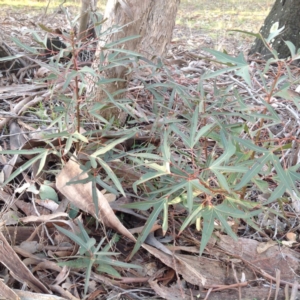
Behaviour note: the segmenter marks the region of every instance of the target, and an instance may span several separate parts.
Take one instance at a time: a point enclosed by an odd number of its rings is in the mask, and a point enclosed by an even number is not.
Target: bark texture
[[[117,47],[141,53],[145,57],[152,60],[156,57],[163,57],[166,51],[168,43],[171,41],[177,10],[180,0],[126,0],[108,0],[104,16],[107,20],[102,27],[102,33],[116,25],[123,28],[117,32],[107,35],[105,41],[99,42],[96,53],[96,58],[94,62],[94,66],[96,70],[100,62],[100,54],[104,45],[121,39],[125,37],[137,35],[141,37],[127,42]],[[125,66],[117,66],[106,70],[104,76],[107,78],[116,78],[125,79],[129,69]],[[127,81],[117,81],[117,82],[106,84],[104,88],[111,94],[115,94],[115,92],[126,87]],[[108,120],[113,114],[115,117],[120,114],[118,108],[114,107],[101,112],[101,115]],[[96,88],[96,102],[101,102],[108,97],[103,91],[103,85]],[[124,94],[114,95],[115,99],[122,98]],[[104,53],[104,58],[107,59],[109,50]]]
[[[260,30],[261,35],[265,38],[269,36],[271,27],[278,22],[278,29],[284,26],[284,30],[272,41],[270,46],[278,52],[279,58],[286,58],[291,55],[289,50],[284,41],[290,41],[295,45],[297,49],[300,47],[300,17],[299,19],[300,11],[300,0],[276,0],[276,1],[271,10],[264,23]],[[250,51],[249,54],[259,53],[262,54],[265,59],[272,57],[270,51],[266,48],[261,39],[256,39],[255,42]]]

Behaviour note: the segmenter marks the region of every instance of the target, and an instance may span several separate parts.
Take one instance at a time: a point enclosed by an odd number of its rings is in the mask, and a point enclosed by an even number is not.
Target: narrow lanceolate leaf
[[[248,182],[250,182],[252,178],[258,174],[266,162],[267,163],[270,159],[270,155],[273,155],[269,153],[264,155],[259,159],[257,161],[253,166],[243,177],[240,182],[234,189],[234,190],[238,190],[245,186]]]
[[[292,184],[291,179],[288,173],[283,169],[279,160],[277,156],[273,155],[272,159],[273,163],[279,178],[280,178],[280,182],[284,184],[287,190],[292,191],[292,187],[293,183]]]
[[[22,154],[30,155],[35,154],[42,153],[46,150],[44,149],[36,148],[38,149],[25,150],[27,149],[23,150],[2,150],[1,149],[0,154],[11,154],[16,155],[14,154],[24,155]]]
[[[24,44],[18,39],[14,37],[10,38],[21,48],[31,53],[35,54],[39,54],[37,50],[37,49],[31,47],[25,44]]]
[[[223,215],[222,211],[215,210],[216,218],[219,220],[226,231],[233,239],[237,240],[237,236],[236,235],[232,230],[227,221],[228,220],[224,218],[224,213]]]
[[[122,205],[122,207],[127,208],[129,208],[141,210],[147,210],[154,206],[154,205],[158,203],[157,200],[149,200],[151,201],[135,202]]]
[[[218,166],[225,161],[226,161],[235,153],[236,149],[236,148],[232,143],[228,142],[226,146],[225,151],[218,159],[212,162],[212,164],[208,167],[212,170],[216,167]]]
[[[244,173],[248,171],[248,168],[245,167],[241,165],[236,165],[234,166],[217,166],[213,168],[213,171],[217,170],[217,171],[229,173],[233,172]]]
[[[153,210],[148,219],[142,231],[137,240],[133,250],[132,249],[132,253],[130,255],[129,259],[131,259],[136,252],[137,252],[141,245],[146,239],[149,234],[151,229],[156,221],[158,216],[164,207],[164,202],[168,200],[166,199],[161,199],[155,206],[154,204]]]
[[[196,106],[192,117],[190,131],[189,147],[192,148],[195,143],[195,136],[198,128],[198,124],[199,108],[200,107]]]
[[[186,218],[183,223],[180,229],[179,233],[180,235],[182,231],[190,224],[192,220],[198,216],[199,217],[200,217],[201,211],[204,210],[205,207],[203,205],[199,205],[193,212],[193,213]]]
[[[36,174],[37,175],[42,171],[45,165],[46,159],[48,155],[49,150],[44,151],[42,154],[41,152],[41,156],[38,170]]]
[[[21,166],[14,172],[10,175],[8,179],[3,183],[3,187],[4,186],[12,180],[17,176],[28,168],[32,165],[38,160],[43,158],[45,154],[45,152],[48,153],[48,150],[45,150],[44,148],[43,152],[36,156],[31,159]]]
[[[217,176],[218,180],[219,183],[221,187],[225,189],[226,191],[230,193],[230,188],[227,182],[227,180],[224,175],[217,171],[218,170],[213,170],[213,173]]]
[[[238,137],[233,137],[234,140],[245,147],[248,150],[252,150],[259,153],[266,153],[270,152],[268,150],[263,148],[256,145],[252,142],[248,140],[242,139]]]
[[[84,286],[84,295],[86,295],[88,291],[89,282],[91,274],[92,267],[94,262],[93,260],[89,260],[88,263],[88,265],[86,267],[85,285]]]
[[[17,55],[12,56],[8,56],[1,58],[0,57],[0,62],[4,61],[8,61],[16,59],[21,57],[25,55],[15,54]]]
[[[145,174],[141,177],[141,179],[135,182],[134,181],[133,188],[136,193],[137,193],[137,186],[141,184],[157,177],[159,177],[167,174],[164,172],[149,172]]]
[[[97,268],[97,272],[98,271],[101,273],[107,273],[107,274],[117,278],[120,277],[121,277],[119,273],[112,267],[109,265],[102,262]]]
[[[200,140],[200,138],[206,135],[215,125],[215,124],[211,123],[213,124],[209,124],[202,127],[201,128],[198,132],[196,136],[192,145],[194,147],[196,143]]]
[[[201,240],[200,249],[200,254],[201,256],[208,242],[212,235],[214,228],[214,221],[215,217],[213,208],[211,207],[207,207],[202,211],[203,223],[203,227]]]
[[[86,249],[86,245],[85,241],[84,241],[79,237],[75,234],[61,227],[56,225],[55,223],[54,225],[57,229],[58,230],[68,237],[76,243],[81,247],[84,249]]]
[[[125,136],[121,138],[117,139],[105,146],[104,146],[98,150],[94,152],[91,156],[96,157],[100,155],[104,154],[110,150],[111,150],[117,145],[127,140],[135,134],[135,132],[131,132],[133,133],[128,134]]]
[[[168,138],[170,134],[170,129],[165,129],[164,132],[164,134],[162,146],[162,152],[165,162],[170,162],[170,158],[171,154],[170,150],[170,146],[168,142]]]
[[[167,201],[164,202],[163,215],[163,222],[162,227],[163,235],[165,235],[168,229],[168,208],[169,206]]]
[[[108,264],[112,266],[115,266],[125,268],[131,268],[142,269],[142,267],[138,265],[124,262],[113,259],[106,257],[101,257],[96,259],[97,262],[103,262]]]
[[[192,211],[193,203],[193,185],[191,181],[188,181],[186,186],[187,194],[187,204],[189,215]]]
[[[121,184],[120,180],[118,178],[109,166],[105,161],[98,157],[97,156],[97,160],[103,168],[110,179],[112,180],[116,187],[122,194],[125,198],[125,193]]]
[[[173,125],[172,123],[171,128],[175,134],[179,136],[182,140],[182,141],[186,147],[191,148],[192,148],[190,144],[189,145],[189,140],[188,136],[185,135],[183,131],[180,131],[178,127],[174,124]]]

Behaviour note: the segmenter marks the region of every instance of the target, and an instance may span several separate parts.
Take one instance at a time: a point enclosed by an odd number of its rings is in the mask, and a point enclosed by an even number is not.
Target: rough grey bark
[[[177,10],[180,0],[126,0],[108,0],[104,17],[107,21],[102,25],[102,32],[115,25],[124,26],[120,31],[107,36],[106,40],[99,43],[96,52],[94,65],[95,69],[99,63],[99,58],[102,48],[105,44],[113,42],[129,36],[139,35],[142,37],[126,42],[118,47],[141,53],[144,56],[149,59],[156,57],[163,57],[166,51],[168,43],[171,41]],[[118,67],[107,69],[104,74],[106,78],[119,78],[124,79],[128,69],[124,66],[118,66]],[[105,85],[105,89],[112,95],[117,91],[126,87],[127,81],[120,81]],[[104,118],[108,119],[113,115],[119,118],[119,110],[116,108],[110,109],[100,113]],[[103,91],[101,86],[95,89],[91,88],[96,92],[96,102],[101,102],[108,97]],[[120,99],[123,95],[122,94],[115,97]],[[107,58],[109,51],[105,55]]]
[[[265,38],[269,36],[271,27],[278,21],[278,29],[284,26],[284,30],[275,39],[271,41],[271,47],[278,52],[279,58],[286,58],[290,56],[290,52],[284,41],[289,41],[293,43],[297,49],[300,47],[300,17],[300,0],[276,0],[276,1],[271,10],[264,23],[260,30],[261,35]],[[250,51],[249,54],[259,53],[262,54],[265,59],[272,57],[270,51],[266,48],[261,39],[256,39],[255,42]]]

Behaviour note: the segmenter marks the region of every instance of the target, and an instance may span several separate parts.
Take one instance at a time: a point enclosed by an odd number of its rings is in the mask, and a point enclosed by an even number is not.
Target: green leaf
[[[219,172],[217,170],[213,170],[213,173],[217,176],[220,186],[226,190],[226,191],[230,193],[230,189],[227,182],[226,178]]]
[[[15,60],[16,59],[24,56],[25,55],[17,54],[13,56],[8,56],[2,57],[0,58],[0,62],[5,61]]]
[[[86,267],[89,263],[90,259],[86,257],[82,257],[84,258],[80,258],[68,261],[61,261],[57,263],[60,266],[66,266],[71,268],[80,269],[85,269]]]
[[[292,184],[291,179],[288,173],[289,172],[284,171],[279,160],[277,156],[273,155],[273,163],[277,173],[280,179],[281,183],[283,183],[288,190],[291,191],[292,191],[292,187],[291,186]]]
[[[204,125],[206,126],[201,127],[197,134],[195,140],[194,138],[194,142],[192,146],[194,147],[196,143],[200,140],[200,138],[204,136],[214,127],[215,127],[215,124],[211,123],[213,124]]]
[[[197,141],[198,140],[195,140],[196,133],[198,128],[198,124],[199,108],[200,107],[196,106],[192,117],[191,124],[191,125],[189,129],[190,136],[189,141],[189,145],[188,145],[190,149],[192,149]]]
[[[240,137],[233,136],[233,139],[238,142],[242,145],[247,149],[249,149],[259,153],[269,153],[269,151],[268,150],[263,148],[256,145],[252,142],[251,141],[239,138]]]
[[[136,252],[137,252],[141,245],[146,239],[149,234],[151,229],[156,221],[158,216],[164,207],[164,202],[168,200],[167,199],[163,199],[154,205],[153,210],[145,224],[143,229],[137,240],[133,250],[132,251],[129,257],[130,260]]]
[[[133,36],[129,36],[119,39],[116,41],[105,45],[105,48],[111,48],[120,44],[123,44],[129,41],[140,38],[140,35],[131,35]]]
[[[45,150],[42,154],[41,152],[41,156],[38,170],[36,174],[37,175],[42,171],[45,165],[46,159],[47,159],[49,150]]]
[[[91,156],[96,157],[105,153],[109,151],[115,147],[117,145],[127,140],[132,137],[135,133],[133,132],[123,137],[116,140],[115,140],[107,145],[102,147],[102,148],[94,152]]]
[[[218,166],[225,161],[229,160],[230,157],[235,153],[236,149],[236,147],[230,142],[226,140],[224,135],[223,134],[224,140],[224,146],[225,150],[223,154],[216,160],[212,162],[212,163],[209,167],[209,169],[213,170],[216,166]],[[221,133],[221,138],[222,136],[222,131]]]
[[[65,155],[69,152],[72,146],[73,142],[73,137],[71,136],[70,135],[67,139],[65,146],[63,150],[64,150],[63,153]]]
[[[41,200],[47,200],[49,199],[55,201],[57,204],[59,201],[58,196],[55,190],[51,187],[47,185],[43,184],[40,186],[39,193]]]
[[[159,200],[151,200],[147,201],[139,202],[128,203],[121,206],[125,208],[130,208],[135,209],[142,210],[144,211],[149,209],[157,204]]]
[[[87,138],[81,134],[79,133],[77,132],[79,131],[75,131],[73,134],[73,138],[74,136],[75,138],[84,142],[87,143],[89,142]]]
[[[101,273],[107,273],[107,274],[117,278],[118,278],[122,277],[120,275],[114,268],[107,264],[103,263],[102,263],[97,267],[97,271]]]
[[[48,150],[43,149],[43,152],[36,156],[31,159],[21,166],[14,172],[10,175],[8,179],[1,185],[4,186],[12,180],[17,176],[23,172],[28,168],[34,164],[34,163],[40,159],[41,159],[45,156],[45,152],[48,153]]]
[[[24,44],[18,39],[14,37],[11,37],[12,40],[21,48],[27,51],[28,52],[32,53],[36,55],[40,54],[39,53],[37,50],[37,49],[31,47],[25,44]]]
[[[200,246],[200,255],[202,255],[204,250],[212,235],[214,228],[214,218],[215,220],[214,212],[213,208],[209,207],[205,207],[202,212],[203,224],[202,234]]]
[[[96,159],[100,164],[103,168],[110,179],[112,180],[116,187],[121,193],[125,198],[126,196],[120,181],[118,178],[109,166],[105,161],[98,157]]]
[[[266,163],[269,161],[272,156],[273,155],[269,153],[264,155],[260,158],[256,160],[256,162],[249,171],[245,174],[244,175],[240,182],[234,189],[235,190],[239,190],[243,187],[249,182],[250,182],[252,178],[258,174],[265,164]]]
[[[186,218],[185,219],[181,226],[179,233],[179,236],[182,232],[192,221],[194,219],[199,215],[200,218],[201,214],[201,211],[203,211],[205,207],[202,204],[200,205]]]
[[[84,241],[75,234],[55,224],[54,225],[57,229],[58,230],[62,233],[68,237],[76,243],[81,247],[84,249],[86,249],[86,245],[85,241]]]
[[[24,150],[2,150],[1,149],[0,154],[11,154],[28,155],[36,154],[45,152],[45,149],[36,148],[38,149]]]
[[[88,291],[89,282],[91,274],[92,267],[94,262],[93,260],[89,260],[87,265],[86,268],[86,274],[84,288],[84,295],[86,295]]]
[[[237,236],[236,235],[232,230],[230,226],[229,226],[227,221],[224,217],[224,213],[222,211],[218,211],[218,209],[215,209],[216,218],[219,220],[226,231],[234,240],[237,240]]]
[[[238,165],[234,166],[217,166],[213,168],[213,171],[217,170],[218,171],[229,173],[233,172],[244,173],[248,171],[249,169],[241,165]]]
[[[137,182],[134,182],[133,186],[133,190],[134,190],[136,194],[137,192],[137,186],[145,182],[150,180],[161,176],[166,175],[166,173],[164,172],[149,172],[145,174],[140,178],[142,179],[135,181]]]
[[[187,195],[187,204],[189,215],[192,211],[193,205],[193,185],[191,181],[188,181],[186,185]]]
[[[96,262],[103,262],[109,264],[109,265],[124,268],[129,268],[142,269],[142,267],[138,265],[124,262],[115,260],[107,257],[103,258],[102,257],[98,259],[97,257]]]

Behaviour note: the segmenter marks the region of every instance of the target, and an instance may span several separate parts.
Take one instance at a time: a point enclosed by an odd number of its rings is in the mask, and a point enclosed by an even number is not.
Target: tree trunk
[[[115,0],[108,0],[104,16],[107,20],[102,26],[102,33],[113,26],[124,26],[118,32],[108,35],[105,41],[99,42],[95,56],[95,60],[93,65],[96,70],[100,62],[100,55],[103,50],[104,45],[130,36],[139,35],[140,37],[117,46],[120,48],[137,52],[148,59],[153,60],[154,57],[162,57],[165,53],[168,45],[171,40],[177,11],[180,0],[129,0],[125,1]],[[94,91],[96,95],[95,101],[102,103],[107,99],[107,95],[104,91],[104,88],[109,94],[114,95],[115,100],[123,98],[124,94],[120,93],[116,95],[116,91],[126,88],[127,81],[119,81],[112,83],[96,87],[94,86],[88,88],[88,92]],[[111,78],[128,79],[128,68],[125,66],[118,66],[106,70],[103,75],[107,78]],[[119,119],[122,124],[125,116],[119,116],[120,110],[116,107],[108,107],[101,111],[101,116],[108,120],[113,116]],[[108,50],[103,53],[106,60],[110,52]]]
[[[289,50],[284,41],[289,41],[293,43],[296,47],[297,50],[300,46],[300,17],[299,19],[300,11],[300,0],[276,0],[276,1],[260,30],[261,35],[265,38],[269,36],[272,26],[278,22],[278,29],[284,26],[284,30],[270,42],[270,46],[278,52],[279,58],[286,58],[291,55]],[[250,51],[249,54],[259,53],[262,54],[265,59],[272,57],[272,55],[268,49],[266,48],[261,39],[256,39],[255,42]]]

